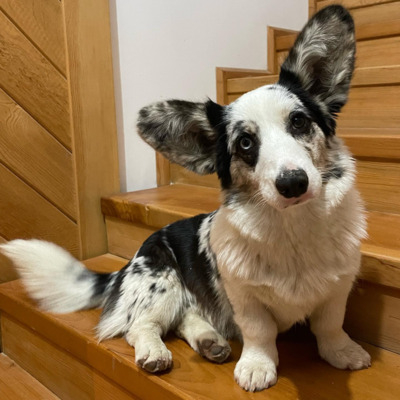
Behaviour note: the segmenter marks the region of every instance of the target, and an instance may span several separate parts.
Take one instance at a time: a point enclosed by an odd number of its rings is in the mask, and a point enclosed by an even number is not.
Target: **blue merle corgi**
[[[243,350],[234,372],[237,383],[247,391],[262,390],[276,383],[278,359],[276,335],[307,318],[316,337],[320,356],[336,368],[362,369],[370,366],[370,356],[342,330],[347,298],[360,267],[360,241],[366,235],[363,205],[355,188],[355,163],[342,141],[335,136],[335,119],[347,100],[355,59],[354,23],[350,15],[342,6],[330,6],[317,13],[302,30],[281,69],[278,82],[247,93],[228,106],[221,106],[209,100],[203,103],[174,100],[158,102],[143,108],[139,114],[137,129],[142,138],[171,161],[200,174],[217,173],[221,184],[223,202],[218,210],[174,223],[153,234],[146,240],[133,259],[119,272],[104,274],[91,272],[66,252],[55,245],[37,240],[16,240],[1,246],[2,252],[13,260],[30,294],[44,310],[60,313],[95,307],[104,307],[97,330],[100,340],[122,334],[134,348],[137,365],[150,372],[164,371],[172,366],[172,356],[161,338],[171,330],[209,361],[221,363],[230,355],[229,338],[238,338],[243,341]]]

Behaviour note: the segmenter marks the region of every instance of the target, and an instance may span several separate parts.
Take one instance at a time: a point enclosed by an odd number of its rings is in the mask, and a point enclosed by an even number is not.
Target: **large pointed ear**
[[[170,161],[181,165],[190,170],[200,174],[209,174],[216,171],[216,162],[218,133],[224,123],[224,108],[210,100],[204,103],[199,103],[177,100],[170,100],[152,104],[140,110],[137,125],[140,136],[156,150],[163,154]]]
[[[301,31],[281,68],[279,83],[287,87],[301,97],[305,102],[309,102],[308,106],[323,114],[320,125],[326,134],[333,134],[335,129],[335,118],[347,100],[355,59],[355,46],[354,23],[352,17],[346,9],[338,5],[333,5],[323,9],[313,16]]]

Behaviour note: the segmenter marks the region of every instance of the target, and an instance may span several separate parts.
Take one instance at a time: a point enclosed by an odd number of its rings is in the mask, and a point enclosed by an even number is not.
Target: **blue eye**
[[[241,149],[245,151],[246,151],[250,150],[253,146],[253,141],[250,137],[246,136],[245,136],[241,138],[239,144]]]

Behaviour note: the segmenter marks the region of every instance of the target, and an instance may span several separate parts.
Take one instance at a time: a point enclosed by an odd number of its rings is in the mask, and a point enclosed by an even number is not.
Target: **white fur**
[[[90,274],[83,264],[78,261],[66,251],[60,247],[52,243],[38,240],[14,240],[0,246],[0,250],[13,261],[31,297],[37,301],[44,310],[59,313],[65,313],[75,311],[84,308],[99,306],[99,304],[91,304],[90,300],[93,293],[93,289],[94,279],[79,279],[80,274]]]
[[[294,206],[281,212],[270,207],[261,207],[248,204],[242,208],[232,210],[223,206],[216,216],[212,227],[210,240],[227,293],[234,310],[235,320],[242,332],[244,343],[243,353],[235,371],[235,380],[246,390],[259,390],[271,386],[276,380],[277,354],[275,340],[277,332],[287,330],[295,323],[310,317],[312,329],[317,338],[321,356],[336,367],[357,369],[367,367],[370,363],[370,356],[343,332],[342,327],[347,297],[360,265],[359,240],[365,236],[365,222],[359,197],[354,188],[342,194],[342,203],[334,210],[326,204],[330,201],[323,195],[301,206]]]

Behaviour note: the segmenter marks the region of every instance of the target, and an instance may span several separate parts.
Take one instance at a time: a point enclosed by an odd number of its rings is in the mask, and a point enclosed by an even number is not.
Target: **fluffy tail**
[[[108,290],[112,285],[113,277],[117,273],[106,274],[96,273],[89,270],[65,250],[55,244],[38,240],[21,240],[17,239],[0,246],[0,251],[12,260],[30,296],[37,301],[43,310],[59,313],[65,313],[90,308],[100,307],[105,300]]]

